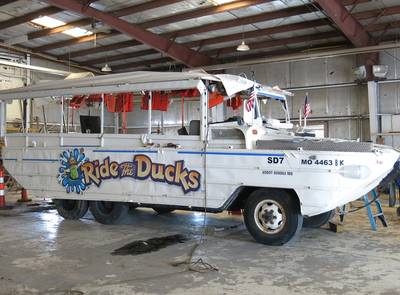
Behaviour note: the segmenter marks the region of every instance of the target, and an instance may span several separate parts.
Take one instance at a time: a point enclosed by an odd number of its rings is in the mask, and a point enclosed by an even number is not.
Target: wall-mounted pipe
[[[67,66],[71,68],[75,68],[80,70],[83,71],[87,71],[99,74],[105,74],[95,67],[85,66],[80,65],[72,61],[68,60],[61,60],[51,55],[39,52],[36,52],[29,49],[11,45],[7,44],[3,42],[0,42],[0,48],[2,48],[12,52],[18,52],[26,54],[30,54],[39,58],[60,64],[66,65]]]
[[[368,85],[365,82],[361,83],[350,82],[348,83],[329,84],[321,85],[314,85],[302,87],[300,87],[282,88],[283,90],[290,91],[314,90],[333,88],[348,87],[350,87],[364,85]],[[400,83],[400,79],[387,79],[389,80],[385,80],[377,81],[378,84],[383,84]]]
[[[294,91],[311,90],[315,90],[333,88],[348,87],[357,86],[361,84],[353,83],[341,83],[339,84],[331,84],[321,85],[317,85],[302,87],[283,88],[283,90],[290,91]]]
[[[67,76],[71,73],[70,72],[64,71],[48,68],[43,67],[39,66],[35,66],[27,64],[20,63],[4,60],[0,59],[0,64],[3,65],[14,67],[22,68],[35,71],[42,72],[55,75]]]

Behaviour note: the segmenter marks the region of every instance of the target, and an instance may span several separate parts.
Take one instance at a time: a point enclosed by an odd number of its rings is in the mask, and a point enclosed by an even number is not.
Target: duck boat
[[[25,87],[0,91],[0,131],[5,144],[2,153],[4,167],[30,194],[54,199],[59,213],[66,219],[80,219],[89,209],[97,221],[107,224],[117,223],[131,207],[150,207],[162,214],[177,209],[217,213],[227,210],[243,210],[246,227],[256,241],[270,245],[279,245],[288,242],[302,228],[303,218],[319,217],[324,219],[337,207],[357,199],[375,188],[391,172],[400,154],[390,147],[367,142],[302,136],[290,122],[287,101],[292,94],[278,88],[259,84],[244,77],[224,74],[214,75],[201,72],[167,73],[163,72],[134,72],[39,83]],[[14,100],[25,100],[31,103],[51,104],[58,112],[59,124],[52,129],[33,134],[27,121],[21,133],[6,133],[6,105]],[[87,122],[81,118],[79,126],[71,124],[72,103],[80,97],[84,100],[96,93],[98,99],[86,104],[97,110],[96,116],[86,116]],[[285,116],[283,121],[263,116],[264,100],[280,104]],[[145,110],[124,111],[127,101],[133,105],[140,103]],[[236,104],[235,116],[227,117],[226,104]],[[132,116],[136,123],[142,119],[138,127],[128,125]]]

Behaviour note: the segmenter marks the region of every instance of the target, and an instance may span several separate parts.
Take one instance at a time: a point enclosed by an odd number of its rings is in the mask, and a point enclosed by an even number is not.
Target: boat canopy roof
[[[291,95],[290,93],[282,90],[273,88],[259,84],[240,76],[226,74],[212,75],[201,71],[191,72],[161,72],[139,71],[134,72],[96,76],[83,78],[41,82],[24,87],[4,90],[0,91],[0,100],[6,101],[16,99],[39,98],[53,96],[83,95],[87,94],[104,93],[136,92],[139,91],[162,91],[198,88],[204,80],[212,81],[222,83],[228,96],[231,96],[242,91],[247,90],[256,85],[257,94],[281,100],[286,100],[286,95]]]

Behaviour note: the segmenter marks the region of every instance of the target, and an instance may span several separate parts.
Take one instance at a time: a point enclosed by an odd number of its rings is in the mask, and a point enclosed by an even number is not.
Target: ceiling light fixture
[[[389,67],[386,65],[373,65],[372,69],[373,75],[377,78],[381,79],[385,79],[388,73]]]
[[[241,44],[237,46],[236,50],[239,51],[249,51],[250,49],[250,47],[245,43],[244,38],[244,25],[242,28],[242,40]]]
[[[249,51],[250,49],[250,47],[244,42],[246,41],[242,41],[242,43],[241,44],[237,46],[237,51]]]
[[[106,63],[101,69],[102,72],[111,72],[112,70],[110,66]]]

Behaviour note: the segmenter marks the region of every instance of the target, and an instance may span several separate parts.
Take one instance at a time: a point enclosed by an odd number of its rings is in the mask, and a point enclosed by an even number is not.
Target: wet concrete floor
[[[334,233],[324,229],[304,229],[296,240],[280,247],[273,247],[257,244],[247,232],[240,216],[208,214],[208,234],[201,245],[195,249],[193,261],[200,259],[219,269],[202,272],[189,271],[187,265],[175,262],[184,261],[202,232],[203,214],[179,211],[170,214],[158,215],[150,209],[137,209],[132,211],[122,225],[102,225],[95,222],[90,214],[80,221],[63,220],[53,209],[34,212],[28,210],[12,213],[0,212],[0,294],[97,294],[101,295],[116,294],[383,294],[400,294],[400,221],[394,209],[385,207],[384,210],[389,220],[389,228],[384,229],[379,225],[378,233],[370,230],[366,212],[362,210],[346,217],[343,233]],[[115,250],[134,242],[175,235],[181,235],[189,239],[169,244],[154,251],[137,255],[111,255]]]

